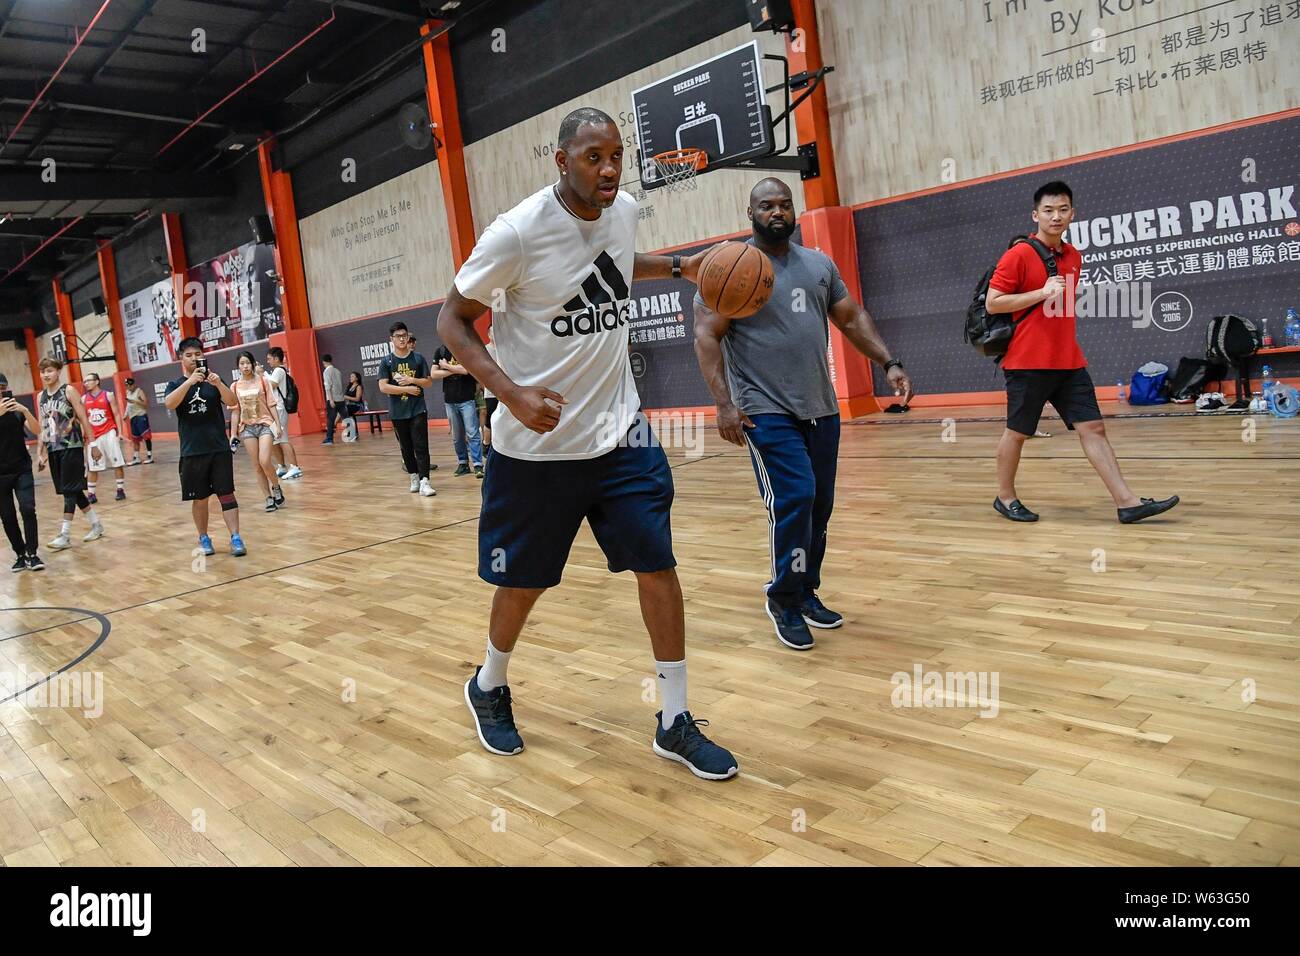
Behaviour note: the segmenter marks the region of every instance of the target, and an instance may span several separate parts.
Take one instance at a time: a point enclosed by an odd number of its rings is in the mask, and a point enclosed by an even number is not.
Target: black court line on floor
[[[88,609],[65,607],[34,606],[24,607],[0,608],[0,613],[20,611],[63,611],[79,613],[85,616],[49,627],[0,638],[0,641],[11,640],[48,630],[62,627],[92,619],[100,623],[100,633],[92,643],[76,658],[22,690],[0,700],[0,705],[10,702],[32,691],[74,667],[86,659],[106,641],[111,631],[111,623],[106,615]]]

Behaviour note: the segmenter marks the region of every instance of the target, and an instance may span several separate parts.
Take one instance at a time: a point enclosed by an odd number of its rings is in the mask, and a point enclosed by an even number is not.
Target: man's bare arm
[[[754,427],[752,421],[734,405],[726,375],[721,343],[731,324],[731,319],[719,314],[698,302],[694,306],[694,345],[701,372],[714,399],[717,410],[717,424],[720,436],[728,442],[742,446],[746,443],[744,427]]]
[[[850,296],[846,296],[830,308],[829,315],[830,319],[856,349],[882,366],[892,360],[892,356],[869,313]]]

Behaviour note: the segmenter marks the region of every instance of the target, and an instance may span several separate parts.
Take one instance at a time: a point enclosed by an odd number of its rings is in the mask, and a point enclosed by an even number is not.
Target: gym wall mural
[[[991,363],[962,342],[963,317],[977,281],[1015,236],[1035,229],[1030,214],[1034,189],[1051,178],[1065,179],[1075,193],[1076,218],[1066,239],[1080,249],[1084,270],[1076,300],[1078,336],[1097,386],[1128,383],[1135,369],[1151,359],[1175,368],[1179,358],[1204,356],[1206,328],[1212,316],[1233,312],[1263,324],[1279,339],[1287,308],[1300,308],[1300,203],[1300,116],[1243,127],[857,210],[854,217],[865,301],[894,352],[904,359],[919,389],[929,393],[1000,390],[1004,382]],[[1278,371],[1300,368],[1300,362],[1273,362]],[[886,394],[881,377],[876,375],[876,394]]]

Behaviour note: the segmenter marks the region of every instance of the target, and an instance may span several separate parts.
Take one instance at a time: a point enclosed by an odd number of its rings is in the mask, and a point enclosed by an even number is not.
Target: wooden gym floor
[[[245,456],[237,463],[248,557],[233,560],[214,517],[218,554],[195,571],[189,507],[178,500],[174,443],[159,442],[160,464],[128,469],[128,502],[112,503],[112,481],[100,487],[106,538],[84,545],[79,517],[69,552],[43,551],[49,570],[1,578],[0,671],[49,673],[85,652],[109,621],[112,633],[74,670],[88,680],[102,674],[102,716],[27,699],[0,703],[0,856],[6,865],[764,864],[1293,865],[1300,861],[1300,423],[1260,419],[1251,444],[1238,417],[1112,420],[1109,430],[1128,476],[1141,495],[1181,494],[1182,506],[1149,524],[1122,527],[1072,435],[1051,421],[1052,438],[1029,443],[1018,490],[1044,520],[1020,527],[993,514],[995,422],[961,422],[944,442],[939,409],[924,409],[926,419],[846,422],[822,597],[848,619],[804,655],[779,646],[761,609],[768,529],[746,455],[707,432],[701,458],[671,450],[677,489],[673,528],[687,606],[692,708],[743,763],[739,779],[708,784],[650,751],[654,704],[641,698],[651,661],[631,575],[610,576],[587,530],[578,539],[563,584],[540,602],[510,669],[525,752],[510,759],[483,752],[466,715],[461,686],[483,652],[490,589],[474,575],[478,482],[454,478],[446,433],[434,433],[437,498],[409,495],[392,432],[331,448],[300,440],[304,478],[286,483],[287,511],[262,514]],[[996,674],[996,710],[971,706],[893,706],[891,674]],[[47,476],[40,476],[41,540],[52,538],[58,507]]]

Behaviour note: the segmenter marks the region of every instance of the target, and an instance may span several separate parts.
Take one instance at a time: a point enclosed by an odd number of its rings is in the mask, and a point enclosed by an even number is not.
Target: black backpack
[[[1255,354],[1262,345],[1262,337],[1259,330],[1251,320],[1235,314],[1213,316],[1207,328],[1207,342],[1206,355],[1207,359],[1234,365]]]
[[[293,378],[286,369],[285,372],[285,382],[283,394],[283,400],[285,409],[287,413],[296,413],[299,405],[299,392]]]
[[[1010,313],[988,314],[985,309],[990,282],[996,270],[996,262],[984,275],[975,288],[971,305],[967,309],[964,331],[964,340],[976,348],[983,356],[999,359],[1007,352],[1016,328],[1038,305],[1032,306],[1014,319]],[[1049,278],[1058,275],[1054,254],[1034,236],[1016,236],[1010,242],[1006,248],[1010,249],[1019,243],[1028,243],[1034,248],[1045,266]]]

